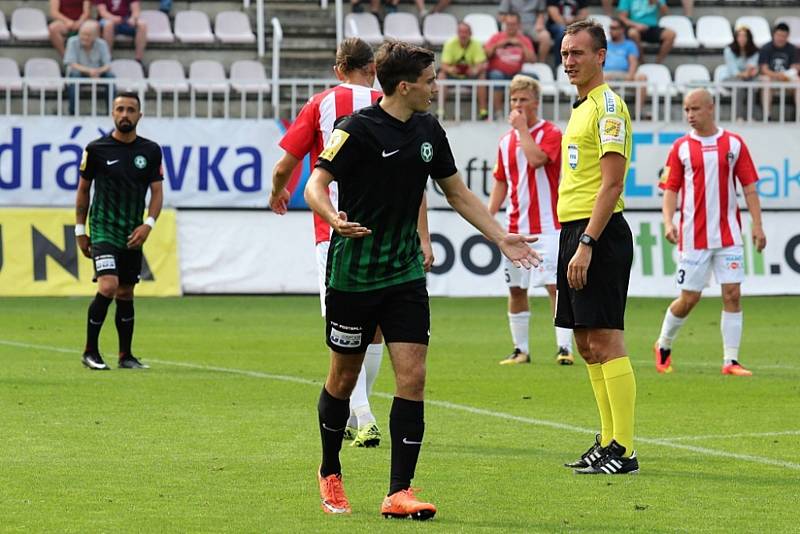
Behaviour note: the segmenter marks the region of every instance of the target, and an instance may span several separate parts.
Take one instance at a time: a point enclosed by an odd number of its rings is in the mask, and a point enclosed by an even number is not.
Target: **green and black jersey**
[[[109,243],[120,248],[126,248],[128,237],[135,228],[142,224],[146,196],[149,186],[153,182],[163,180],[161,149],[158,144],[143,137],[137,137],[132,143],[124,143],[114,139],[110,134],[88,144],[84,151],[80,169],[81,177],[94,183],[94,191],[89,214],[90,235],[93,243]]]
[[[379,104],[364,108],[344,119],[336,126],[316,165],[330,172],[338,183],[338,210],[346,212],[348,220],[358,222],[372,231],[371,235],[361,238],[343,238],[334,232],[329,249],[326,280],[329,288],[352,292],[374,290],[424,278],[424,274],[417,225],[419,208],[428,178],[443,179],[454,175],[457,171],[445,131],[430,113],[416,113],[405,123],[386,113]]]

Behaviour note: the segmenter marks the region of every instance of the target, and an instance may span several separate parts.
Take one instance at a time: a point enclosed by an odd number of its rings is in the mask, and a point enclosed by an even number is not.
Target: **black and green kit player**
[[[115,127],[111,133],[88,144],[84,152],[80,170],[80,178],[76,202],[76,239],[83,254],[93,259],[98,292],[89,307],[87,322],[87,337],[82,362],[88,369],[99,370],[108,369],[99,352],[98,339],[110,303],[116,298],[116,325],[119,337],[119,367],[124,368],[146,368],[131,352],[134,321],[133,295],[135,284],[139,282],[142,263],[142,247],[160,213],[163,199],[162,182],[161,150],[158,144],[136,135],[136,126],[141,116],[139,99],[135,93],[121,93],[115,98],[112,111]],[[143,216],[148,190],[150,194],[147,219],[143,222]],[[88,214],[89,236],[85,229]],[[94,193],[90,200],[91,185],[94,184]]]

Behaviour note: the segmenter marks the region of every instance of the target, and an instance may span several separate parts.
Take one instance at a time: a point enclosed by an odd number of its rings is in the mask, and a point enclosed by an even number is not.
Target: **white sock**
[[[531,314],[529,310],[525,312],[513,313],[508,312],[509,324],[514,347],[525,353],[529,353],[529,323]]]
[[[668,308],[665,315],[662,325],[662,327],[658,342],[659,347],[665,349],[671,349],[672,342],[676,338],[679,331],[686,319],[686,317],[682,318],[677,317],[672,313],[670,308]]]
[[[555,327],[556,338],[559,349],[564,348],[570,353],[572,353],[572,349],[573,333],[572,329],[565,328],[559,327]]]
[[[358,377],[356,385],[351,394],[350,400],[351,420],[354,415],[357,421],[354,426],[359,429],[361,425],[361,417],[359,417],[359,413],[363,414],[365,409],[368,412],[371,412],[368,399],[366,383],[366,373],[365,366],[362,364]]]
[[[351,409],[349,418],[346,425],[348,427],[354,428],[358,428],[358,420],[356,415],[354,411],[352,410]]]
[[[365,356],[363,367],[366,371],[366,381],[367,395],[371,394],[381,366],[383,351],[383,345],[379,343],[368,345]]]
[[[725,364],[729,364],[738,358],[739,349],[741,340],[743,324],[743,312],[730,312],[722,311],[721,318],[721,328],[723,343]]]

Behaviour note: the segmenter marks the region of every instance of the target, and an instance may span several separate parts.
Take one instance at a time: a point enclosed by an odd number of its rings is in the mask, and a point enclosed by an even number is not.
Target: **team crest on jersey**
[[[424,142],[420,148],[420,152],[422,160],[427,163],[431,161],[433,156],[433,148],[430,142]]]
[[[134,166],[138,169],[143,169],[145,168],[147,164],[147,160],[144,156],[140,155],[137,155],[134,159]]]
[[[734,158],[735,160],[735,156],[733,152],[729,151],[726,156],[728,161],[729,165],[733,164]]]
[[[329,138],[324,150],[319,157],[332,162],[333,159],[349,137],[349,133],[339,129],[334,129]]]
[[[575,170],[577,168],[579,160],[578,153],[578,146],[575,144],[569,144],[568,147],[568,163],[571,169]]]

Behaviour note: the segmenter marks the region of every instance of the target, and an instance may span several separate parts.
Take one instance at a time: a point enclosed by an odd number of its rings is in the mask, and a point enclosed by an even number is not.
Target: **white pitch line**
[[[800,435],[800,430],[794,430],[790,431],[765,432],[755,433],[742,433],[722,435],[702,435],[670,437],[658,438],[662,441],[667,441],[671,442],[680,441],[693,441],[719,439],[729,439],[765,437],[784,436],[789,436]]]
[[[426,404],[452,410],[490,417],[584,434],[594,434],[595,430],[568,424],[526,417],[459,404],[446,401],[426,400]],[[800,471],[800,464],[758,456],[734,453],[726,451],[677,443],[673,443],[669,438],[654,438],[636,437],[638,442],[694,452],[703,455],[727,458],[790,469]],[[320,381],[285,375],[280,375],[248,370],[182,362],[178,362],[148,358],[148,361],[164,365],[216,372],[302,384],[320,386]],[[0,345],[14,346],[22,348],[46,350],[56,352],[74,354],[80,354],[80,351],[51,346],[0,340]],[[376,392],[372,394],[383,398],[390,399],[394,396],[386,393]]]

